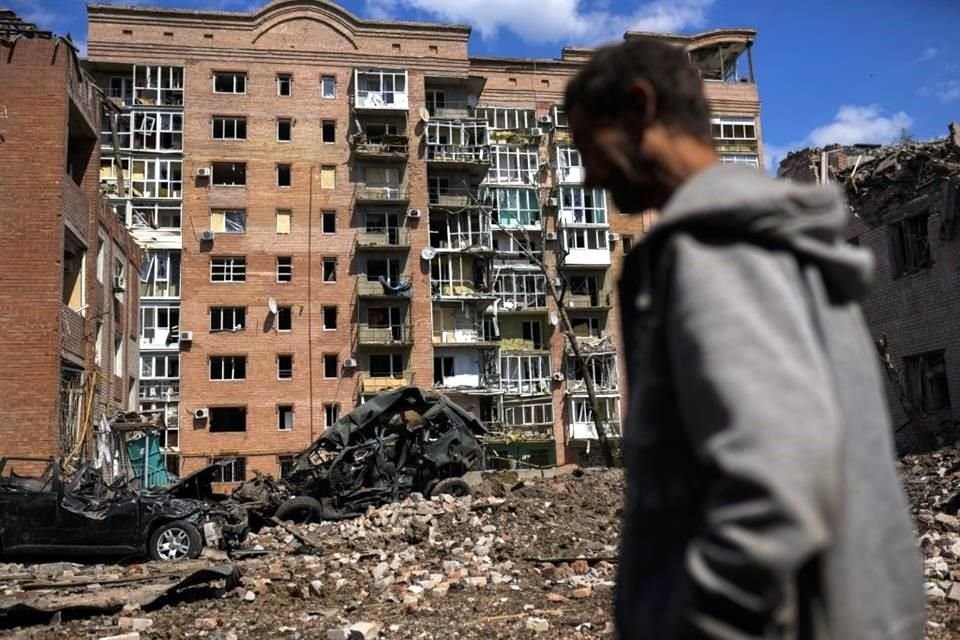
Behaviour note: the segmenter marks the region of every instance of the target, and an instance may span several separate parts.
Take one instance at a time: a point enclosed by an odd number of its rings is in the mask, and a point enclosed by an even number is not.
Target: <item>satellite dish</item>
[[[274,297],[270,297],[268,301],[268,307],[269,311],[273,314],[277,314],[278,308],[277,302]]]
[[[430,113],[426,107],[421,107],[419,111],[420,119],[425,123],[430,121]]]
[[[428,246],[424,248],[421,252],[421,256],[423,260],[429,261],[433,259],[436,255],[436,249]]]
[[[467,98],[467,102],[468,106],[472,109],[477,107],[478,103],[478,99],[477,97],[473,95],[469,95]]]

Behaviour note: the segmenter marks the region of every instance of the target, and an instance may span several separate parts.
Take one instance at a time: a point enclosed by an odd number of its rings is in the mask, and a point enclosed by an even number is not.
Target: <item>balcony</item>
[[[409,103],[407,89],[407,71],[395,69],[355,69],[354,76],[353,106],[356,111],[376,112],[389,112],[405,111],[409,110]]]
[[[444,279],[443,281],[431,280],[431,289],[433,300],[440,300],[447,299],[454,300],[491,300],[495,299],[496,295],[480,286],[471,280],[453,279]]]
[[[564,304],[567,308],[574,309],[586,309],[607,310],[612,307],[613,295],[609,292],[603,292],[599,293],[582,293],[575,294],[571,293],[567,293],[564,298]]]
[[[406,274],[393,278],[381,277],[370,281],[365,274],[359,274],[357,282],[357,298],[366,298],[409,299],[412,294],[412,280],[410,275]]]
[[[410,248],[409,229],[405,228],[386,228],[384,229],[376,229],[358,230],[356,233],[355,243],[357,250],[387,250],[391,249],[402,250],[406,250]]]
[[[582,184],[584,179],[584,171],[582,166],[565,166],[557,169],[557,177],[558,183],[562,185],[571,184]]]
[[[442,348],[447,347],[451,348],[460,347],[487,348],[494,348],[498,346],[497,342],[489,341],[484,339],[482,333],[477,329],[456,329],[448,330],[434,331],[432,338],[433,344],[435,348]]]
[[[446,210],[459,210],[467,208],[490,206],[491,202],[488,196],[479,189],[457,188],[436,189],[430,188],[429,193],[429,205],[431,209]]]
[[[376,204],[393,205],[410,203],[409,186],[405,185],[373,185],[362,183],[357,183],[355,190],[355,201],[359,204]]]
[[[587,422],[572,422],[567,425],[567,436],[568,440],[597,440],[598,438],[596,427],[593,421]],[[601,423],[604,432],[608,438],[621,438],[621,424],[619,420],[606,420]]]
[[[357,343],[361,346],[409,346],[413,344],[413,340],[412,327],[408,324],[397,325],[381,327],[377,326],[361,325],[357,327]]]
[[[404,376],[373,376],[369,373],[365,373],[361,376],[360,385],[360,394],[366,396],[375,395],[382,392],[403,387],[410,385],[410,379]]]
[[[377,137],[368,137],[361,133],[351,135],[351,147],[355,157],[366,158],[396,160],[405,160],[409,153],[409,145],[407,136],[393,135],[385,135]]]
[[[461,169],[483,173],[487,172],[490,162],[489,148],[484,145],[432,144],[428,144],[426,150],[426,159],[429,165],[455,169]]]

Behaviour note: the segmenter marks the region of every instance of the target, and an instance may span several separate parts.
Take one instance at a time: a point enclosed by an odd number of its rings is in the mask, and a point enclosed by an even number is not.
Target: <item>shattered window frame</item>
[[[292,380],[294,371],[294,354],[277,354],[277,380]]]
[[[211,185],[217,187],[228,187],[233,188],[242,187],[246,187],[247,180],[246,167],[246,162],[215,161],[211,163]]]
[[[246,379],[246,374],[247,356],[209,356],[209,376],[211,381],[241,381]]]
[[[403,355],[398,353],[390,354],[371,354],[369,357],[369,373],[372,378],[392,378],[399,379],[404,377]],[[375,361],[377,364],[376,368],[374,365]]]
[[[933,264],[929,228],[929,211],[924,211],[887,225],[887,233],[892,275],[895,279],[923,271],[931,268]]]
[[[209,308],[210,322],[210,332],[236,332],[246,330],[246,307],[238,306],[213,306]]]
[[[246,209],[241,209],[213,208],[210,213],[210,229],[216,233],[235,234],[246,233],[246,228],[247,214]]]
[[[213,406],[209,408],[208,432],[213,433],[245,433],[247,430],[248,411],[246,406]]]
[[[914,406],[921,409],[924,414],[937,413],[943,411],[949,411],[951,407],[945,350],[937,350],[904,357],[903,362],[905,378],[908,394]]]

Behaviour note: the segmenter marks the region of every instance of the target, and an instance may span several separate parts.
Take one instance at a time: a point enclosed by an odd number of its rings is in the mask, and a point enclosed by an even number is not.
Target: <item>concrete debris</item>
[[[549,623],[545,618],[532,617],[528,617],[525,623],[526,628],[535,632],[536,633],[540,633],[547,632],[550,627]]]

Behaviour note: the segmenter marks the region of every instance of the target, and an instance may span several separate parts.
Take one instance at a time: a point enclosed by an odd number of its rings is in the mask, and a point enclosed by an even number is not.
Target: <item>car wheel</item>
[[[154,531],[150,538],[149,545],[149,554],[154,560],[163,561],[177,561],[199,557],[203,544],[200,531],[195,525],[184,521],[174,521],[162,525]]]
[[[464,497],[472,494],[470,486],[461,478],[448,478],[438,482],[430,490],[430,497],[447,494],[457,497]]]
[[[313,522],[320,522],[323,518],[323,507],[319,501],[309,496],[300,496],[287,499],[277,510],[275,515],[279,520],[290,521],[295,523],[302,524]]]

